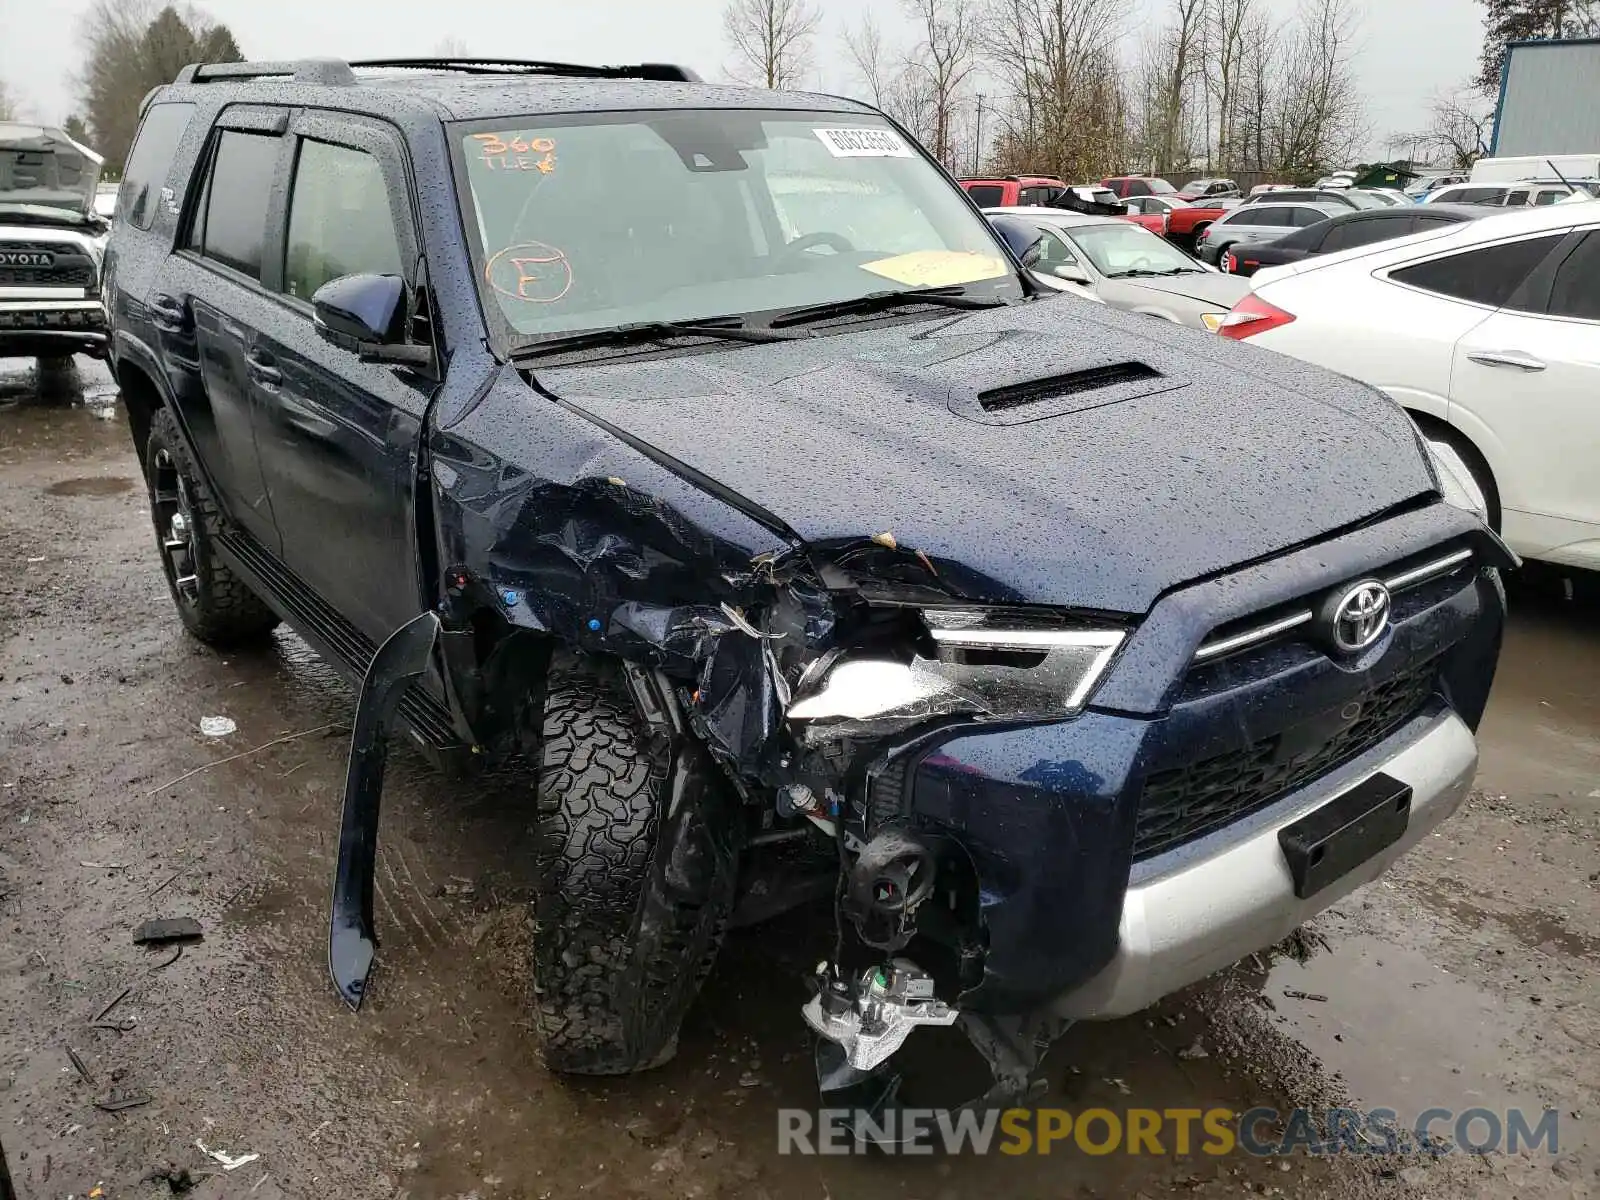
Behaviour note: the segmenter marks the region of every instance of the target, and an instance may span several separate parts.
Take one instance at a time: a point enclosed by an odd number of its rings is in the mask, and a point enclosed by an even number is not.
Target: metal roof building
[[[1507,49],[1490,155],[1498,157],[1527,155],[1600,154],[1600,38],[1514,42]]]

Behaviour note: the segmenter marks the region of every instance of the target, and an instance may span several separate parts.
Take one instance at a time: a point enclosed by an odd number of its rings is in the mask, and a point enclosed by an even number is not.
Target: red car
[[[1146,215],[1159,214],[1166,223],[1165,230],[1156,230],[1175,243],[1186,248],[1196,243],[1201,233],[1238,202],[1233,200],[1202,203],[1188,203],[1174,196],[1131,197],[1126,202],[1131,210],[1136,209]]]
[[[1176,197],[1177,191],[1169,181],[1158,177],[1138,176],[1125,176],[1105,179],[1101,181],[1102,186],[1111,189],[1120,199],[1151,196],[1167,196]]]
[[[1001,178],[973,178],[959,180],[960,185],[980,208],[1046,205],[1052,197],[1067,186],[1061,179],[1043,176],[1009,176]]]
[[[1102,186],[1090,185],[1068,185],[1053,177],[1035,176],[1015,176],[1002,179],[962,179],[960,185],[980,208],[1009,207],[1058,207],[1114,215],[1138,224],[1159,236],[1165,236],[1167,224],[1164,214],[1135,211],[1125,206],[1125,202]]]

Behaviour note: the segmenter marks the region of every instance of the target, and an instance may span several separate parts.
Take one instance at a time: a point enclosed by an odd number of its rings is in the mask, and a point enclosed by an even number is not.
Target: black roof
[[[1373,209],[1360,209],[1342,213],[1330,219],[1334,223],[1344,224],[1368,220],[1426,214],[1435,215],[1454,220],[1468,220],[1507,210],[1492,206],[1449,203],[1439,203],[1424,205],[1405,204]]]
[[[832,111],[865,115],[875,113],[870,107],[841,97],[702,83],[688,70],[664,64],[642,64],[632,67],[590,67],[571,64],[495,62],[484,60],[388,60],[370,65],[323,59],[284,63],[211,64],[186,68],[166,91],[168,100],[191,90],[236,101],[304,105],[399,116],[395,108],[426,108],[444,120],[473,120],[541,113],[707,108]]]

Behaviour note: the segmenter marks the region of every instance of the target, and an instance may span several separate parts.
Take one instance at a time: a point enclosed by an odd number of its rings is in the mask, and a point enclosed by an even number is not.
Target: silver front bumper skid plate
[[[1303,923],[1364,883],[1372,881],[1454,812],[1470,789],[1478,761],[1474,736],[1458,716],[1449,711],[1419,720],[1375,750],[1250,819],[1136,867],[1124,904],[1117,952],[1110,963],[1083,986],[1061,996],[1051,1007],[1058,1015],[1078,1019],[1107,1019],[1127,1015],[1285,938]],[[1411,786],[1413,794],[1408,826],[1402,838],[1310,898],[1299,899],[1278,839],[1278,831],[1379,771]]]

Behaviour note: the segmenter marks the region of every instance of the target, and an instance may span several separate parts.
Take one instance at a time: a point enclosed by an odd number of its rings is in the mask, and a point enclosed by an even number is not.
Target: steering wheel
[[[830,231],[820,231],[803,235],[781,248],[777,255],[777,266],[785,268],[798,263],[800,255],[818,246],[826,246],[839,253],[853,252],[856,248],[848,239],[841,235]]]
[[[1128,269],[1135,270],[1152,270],[1156,269],[1156,265],[1152,259],[1147,256],[1141,256],[1128,264]]]

